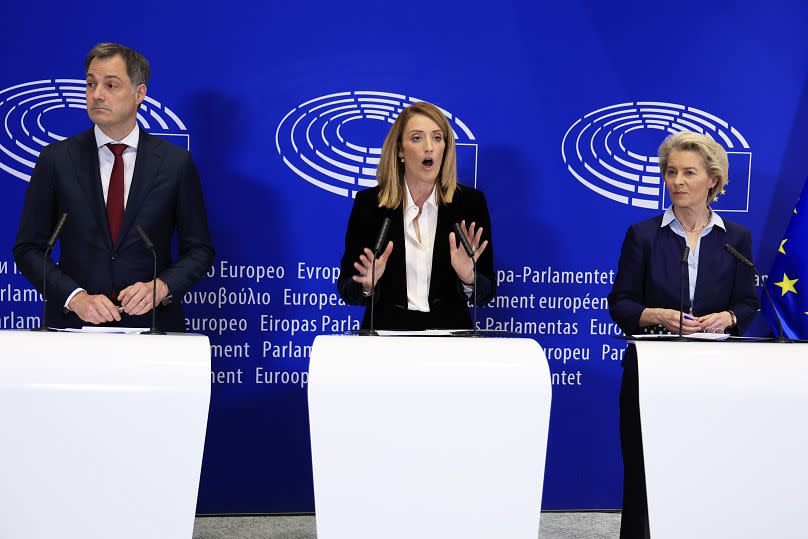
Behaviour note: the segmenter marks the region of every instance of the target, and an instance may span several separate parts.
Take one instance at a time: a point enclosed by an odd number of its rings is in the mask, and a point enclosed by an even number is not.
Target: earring
[[[402,163],[404,163],[404,159],[402,156],[400,159],[401,164]]]

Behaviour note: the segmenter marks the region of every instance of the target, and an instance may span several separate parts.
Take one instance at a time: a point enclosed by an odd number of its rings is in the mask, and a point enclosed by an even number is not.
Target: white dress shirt
[[[119,141],[114,140],[109,137],[95,124],[94,131],[98,149],[99,169],[103,195],[105,205],[107,200],[111,175],[115,157],[110,148],[105,145],[111,143],[122,143],[128,146],[122,154],[124,165],[124,210],[127,203],[133,176],[139,138],[139,127],[136,123],[134,129],[125,137]],[[69,303],[76,294],[85,290],[77,287],[67,298],[64,307],[68,308]]]
[[[436,202],[436,192],[434,188],[419,214],[419,208],[414,202],[407,185],[405,206],[403,211],[405,238],[405,261],[408,309],[426,312],[430,312],[429,299],[429,289],[431,278],[433,252],[438,216],[438,208]],[[416,219],[418,224],[420,233],[420,242],[415,231],[415,223]]]
[[[114,155],[110,149],[105,145],[109,143],[121,143],[129,146],[124,151],[122,155],[124,166],[124,209],[126,206],[133,176],[139,138],[139,126],[136,124],[134,129],[125,137],[119,141],[113,140],[108,136],[96,125],[94,130],[98,148],[99,167],[103,194],[105,205],[107,200],[111,174],[114,163]]]
[[[699,261],[700,239],[712,232],[714,225],[726,230],[726,227],[722,219],[716,212],[712,211],[710,219],[706,226],[701,232],[695,246],[690,244],[686,232],[683,226],[676,217],[671,204],[666,210],[661,223],[661,227],[669,226],[673,232],[685,239],[686,244],[690,248],[688,258],[689,296],[691,313],[693,308],[693,303],[699,266]]]

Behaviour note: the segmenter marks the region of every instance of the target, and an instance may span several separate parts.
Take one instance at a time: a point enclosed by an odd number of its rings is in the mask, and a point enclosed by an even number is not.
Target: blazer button
[[[114,253],[111,258],[114,261],[118,259],[118,254],[116,253]]]

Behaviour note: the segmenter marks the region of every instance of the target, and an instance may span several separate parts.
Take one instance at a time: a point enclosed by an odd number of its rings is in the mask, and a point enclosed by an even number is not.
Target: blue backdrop
[[[96,41],[117,41],[142,51],[151,61],[153,74],[140,124],[191,149],[201,174],[218,259],[209,274],[185,299],[189,330],[209,334],[213,347],[213,391],[198,508],[200,513],[313,512],[305,383],[309,347],[315,335],[356,328],[362,312],[339,304],[334,283],[353,192],[372,182],[377,151],[394,115],[414,98],[431,101],[448,112],[458,139],[461,180],[485,190],[491,211],[500,299],[480,312],[482,326],[520,331],[546,347],[555,383],[544,497],[544,509],[619,508],[622,476],[618,431],[619,346],[604,303],[627,224],[658,214],[666,202],[652,156],[667,132],[694,128],[710,134],[731,152],[730,184],[715,208],[753,231],[755,257],[764,271],[770,266],[808,167],[807,8],[801,4],[694,2],[616,6],[612,3],[570,1],[565,3],[430,4],[381,6],[377,3],[202,3],[189,7],[148,1],[111,17],[111,10],[74,9],[63,3],[12,3],[4,8],[3,69],[0,75],[0,176],[2,195],[0,218],[0,328],[36,326],[40,303],[14,269],[11,251],[29,173],[41,145],[89,127],[82,95],[83,58]],[[761,319],[753,331],[769,331]]]

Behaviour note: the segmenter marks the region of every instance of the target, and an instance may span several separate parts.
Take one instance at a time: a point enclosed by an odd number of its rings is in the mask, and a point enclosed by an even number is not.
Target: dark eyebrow
[[[118,80],[122,80],[116,75],[105,75],[101,77],[101,78],[105,80],[113,79]],[[87,73],[86,78],[91,78],[96,79],[97,77],[91,73]]]

